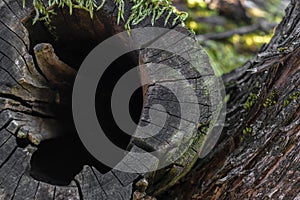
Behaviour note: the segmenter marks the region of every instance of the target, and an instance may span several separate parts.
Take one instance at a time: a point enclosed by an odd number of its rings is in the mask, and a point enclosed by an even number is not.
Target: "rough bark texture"
[[[77,146],[73,144],[64,149],[56,146],[51,150],[44,146],[46,153],[53,151],[54,155],[43,154],[40,147],[30,146],[13,136],[28,137],[32,143],[40,143],[39,132],[53,132],[52,127],[61,127],[60,123],[69,125],[69,121],[56,120],[58,116],[68,120],[57,111],[70,109],[61,95],[67,87],[62,84],[44,68],[39,68],[39,64],[67,69],[65,62],[75,69],[79,67],[80,56],[84,58],[84,52],[76,53],[79,49],[89,50],[107,37],[123,30],[122,25],[116,26],[117,10],[112,2],[108,1],[102,11],[96,14],[94,20],[90,20],[88,13],[82,12],[75,12],[70,18],[67,10],[57,10],[61,17],[53,19],[58,35],[63,36],[57,41],[65,41],[68,45],[50,39],[45,41],[40,36],[54,37],[51,32],[45,31],[45,27],[31,28],[21,22],[33,10],[30,4],[23,10],[21,0],[0,0],[0,82],[0,199],[131,199],[135,184],[141,174],[124,173],[114,170],[103,172],[89,159],[87,154],[82,154],[83,148],[73,151]],[[204,159],[199,161],[191,172],[179,185],[174,187],[162,198],[197,199],[215,199],[280,198],[295,199],[299,198],[299,114],[299,54],[299,34],[300,26],[299,19],[300,5],[299,1],[293,0],[287,11],[287,15],[279,26],[270,44],[263,47],[261,51],[254,60],[224,78],[230,98],[228,108],[226,126],[218,146]],[[40,172],[32,173],[31,168],[36,168],[35,160],[44,160],[44,165],[49,165],[50,162],[58,165],[52,167],[63,168],[64,164],[68,170],[70,165],[76,169],[69,175],[67,180],[48,180]],[[156,183],[163,188],[165,184],[159,185],[159,182],[168,183],[186,173],[198,151],[189,151],[183,162],[173,166],[162,172]],[[160,148],[170,140],[176,131],[169,127],[165,135],[159,136],[157,140],[131,141],[131,151],[149,151]],[[63,64],[49,51],[55,63],[38,54],[47,46],[37,46],[34,53],[33,46],[42,42],[52,43]],[[74,160],[84,158],[80,163],[64,162],[60,163],[56,159],[64,152],[69,152],[61,161],[69,157]],[[195,85],[199,84],[195,78],[184,67],[182,71]],[[152,85],[147,94],[158,98],[162,97]],[[75,38],[84,41],[80,47],[69,46]],[[125,20],[129,15],[131,3],[126,3]],[[138,25],[142,27],[151,25],[149,18]],[[186,66],[174,59],[174,66]],[[157,22],[157,26],[163,26],[164,18]],[[170,122],[176,123],[176,112]],[[160,56],[153,56],[153,60],[160,61]],[[69,59],[75,53],[77,60]],[[143,62],[149,62],[149,57],[145,57]],[[150,55],[159,55],[155,51]],[[160,177],[172,178],[164,180]],[[37,170],[44,170],[40,166]],[[27,29],[33,30],[28,33]],[[61,146],[67,143],[62,142]],[[172,108],[172,103],[168,105]]]
[[[271,42],[264,46],[255,58],[230,74],[226,75],[224,79],[230,99],[228,103],[226,124],[218,146],[204,159],[198,161],[196,165],[184,179],[163,196],[163,199],[280,199],[300,199],[300,163],[300,118],[299,96],[300,85],[300,1],[292,0],[286,11],[286,15],[276,30]]]

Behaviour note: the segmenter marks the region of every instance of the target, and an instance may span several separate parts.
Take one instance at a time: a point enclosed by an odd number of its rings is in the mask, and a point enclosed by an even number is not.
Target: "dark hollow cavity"
[[[54,48],[56,55],[63,61],[77,70],[85,58],[94,47],[101,42],[118,31],[117,27],[111,19],[104,13],[97,15],[91,20],[88,12],[75,10],[72,16],[69,15],[68,10],[60,9],[55,9],[56,14],[51,20],[53,28],[45,26],[43,22],[39,21],[32,26],[32,21],[34,13],[23,22],[29,32],[30,42],[30,53],[34,58],[33,47],[39,43],[50,43]],[[72,101],[71,97],[68,97],[67,107],[53,108],[56,112],[57,120],[59,117],[65,118],[61,125],[65,127],[66,133],[62,137],[42,142],[32,156],[30,173],[33,178],[56,185],[68,185],[82,169],[84,165],[90,165],[95,167],[102,173],[108,172],[110,168],[101,163],[91,156],[81,142],[78,136],[73,122],[71,109]],[[112,90],[115,84],[121,76],[137,64],[138,57],[136,52],[124,55],[111,64],[99,83],[95,97],[96,105],[96,110],[99,122],[105,131],[107,137],[114,143],[123,149],[127,149],[131,137],[120,130],[113,120],[111,113],[111,106],[110,99]],[[141,88],[134,92],[131,98],[129,107],[131,116],[136,123],[138,123],[143,103],[142,89]],[[139,76],[138,71],[136,76]]]

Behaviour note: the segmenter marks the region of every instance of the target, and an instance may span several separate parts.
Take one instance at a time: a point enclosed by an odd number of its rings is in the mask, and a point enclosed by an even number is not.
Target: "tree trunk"
[[[300,163],[300,118],[300,103],[300,22],[300,1],[292,0],[286,11],[285,17],[277,28],[273,37],[269,44],[263,46],[257,56],[242,67],[223,77],[227,88],[227,93],[230,97],[227,107],[226,125],[216,148],[205,158],[198,161],[195,166],[183,180],[164,194],[162,199],[283,199],[300,199]]]
[[[134,184],[143,174],[131,174],[108,169],[93,159],[85,150],[76,135],[72,134],[74,127],[70,119],[70,84],[74,78],[74,70],[78,69],[82,60],[92,48],[109,36],[124,30],[123,25],[116,25],[117,8],[109,0],[91,21],[88,13],[76,10],[70,18],[68,10],[56,9],[58,15],[52,19],[56,30],[51,32],[52,27],[41,24],[31,26],[31,19],[25,19],[33,9],[28,0],[26,9],[22,9],[22,0],[1,0],[0,5],[0,52],[1,56],[0,75],[0,199],[130,199],[135,189]],[[292,1],[285,17],[269,45],[265,46],[254,60],[224,78],[230,98],[228,105],[227,123],[218,146],[204,159],[200,160],[189,175],[178,185],[162,198],[173,198],[177,197],[181,199],[200,198],[229,198],[234,197],[243,198],[268,196],[275,199],[277,194],[292,198],[299,196],[299,170],[298,142],[299,134],[299,26],[299,2]],[[113,135],[109,138],[125,148],[130,143],[130,151],[148,151],[161,148],[161,143],[168,143],[174,133],[169,131],[170,135],[157,137],[159,142],[147,141],[131,141],[127,136]],[[187,171],[198,153],[193,151],[191,156],[187,159],[184,166],[179,164],[177,173],[168,174],[173,168],[166,169],[164,177],[176,180]],[[136,55],[130,55],[118,61],[116,67],[121,63],[133,64],[138,62]],[[67,137],[40,143],[44,139],[52,138],[60,132],[70,132]],[[149,59],[144,51],[139,51],[140,57],[145,56],[144,61],[159,60],[161,55]],[[146,18],[138,27],[151,26],[151,18]],[[131,4],[125,3],[125,20],[129,15]],[[153,94],[148,91],[146,98],[151,102],[149,96],[162,97],[153,90]],[[20,138],[27,137],[33,145],[28,145],[28,140],[15,139],[12,133]],[[157,183],[161,188],[170,179],[160,179],[162,184]],[[191,78],[189,72],[184,73],[198,86],[196,78]],[[155,24],[162,27],[164,23],[164,17]],[[167,27],[185,31],[168,23]],[[70,82],[63,82],[65,76]],[[48,66],[56,70],[48,71]],[[79,46],[75,41],[81,41]]]

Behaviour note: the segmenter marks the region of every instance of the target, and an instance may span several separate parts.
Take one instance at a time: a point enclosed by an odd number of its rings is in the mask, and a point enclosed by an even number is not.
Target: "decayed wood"
[[[0,129],[1,151],[0,155],[1,159],[0,172],[1,180],[0,199],[54,199],[56,187],[35,180],[28,175],[28,170],[31,153],[19,148],[14,137],[10,134],[18,132],[20,137],[24,137],[19,132],[27,132],[21,130],[26,130],[25,122],[31,122],[42,123],[36,121],[38,111],[35,111],[34,104],[35,98],[33,93],[40,89],[48,89],[30,80],[25,83],[24,78],[34,73],[38,76],[33,65],[32,57],[28,54],[29,42],[28,33],[25,28],[21,23],[21,19],[28,14],[28,10],[21,8],[22,1],[9,1],[5,0],[0,2],[0,22],[1,40],[0,44],[1,60],[1,68],[0,77],[1,83],[0,87],[1,93]],[[36,87],[37,89],[30,94],[29,87]],[[78,187],[75,187],[75,192],[71,196],[77,196]],[[35,127],[32,123],[31,127]],[[45,114],[39,114],[42,116]]]
[[[198,161],[196,166],[180,185],[173,188],[163,198],[195,199],[258,198],[299,198],[299,114],[299,29],[299,1],[293,0],[287,11],[287,15],[279,26],[270,44],[263,47],[261,51],[254,60],[224,78],[230,98],[226,124],[223,135],[217,147],[205,159]],[[43,125],[57,120],[51,106],[58,104],[59,88],[65,88],[52,83],[46,78],[50,75],[40,66],[44,56],[33,59],[34,54],[29,53],[30,48],[29,35],[21,20],[29,14],[32,8],[30,4],[23,10],[21,0],[1,0],[0,5],[0,106],[0,199],[7,199],[107,199],[131,199],[134,188],[134,182],[139,179],[140,174],[129,174],[113,170],[103,174],[92,166],[85,165],[80,173],[66,186],[52,185],[43,181],[33,179],[30,175],[30,161],[38,146],[22,147],[14,136],[25,137],[39,134]],[[61,40],[67,40],[72,33],[59,24],[69,24],[70,30],[81,30],[73,34],[86,34],[97,44],[110,35],[122,31],[122,25],[116,26],[117,10],[109,0],[101,11],[95,15],[94,20],[90,20],[88,13],[77,11],[71,18],[66,10],[57,10],[66,17],[53,19],[53,23],[57,26],[57,33],[65,36]],[[180,149],[187,152],[183,160],[179,160],[173,165],[156,173],[152,179],[153,174],[148,175],[151,184],[147,192],[152,194],[162,192],[157,189],[164,189],[187,172],[197,156],[197,149]],[[133,151],[152,151],[160,148],[164,148],[178,130],[176,124],[179,114],[174,107],[172,96],[167,96],[169,99],[165,105],[172,111],[170,121],[171,126],[164,129],[164,133],[155,137],[141,140],[133,138],[129,147]],[[172,56],[164,55],[165,60],[160,57],[161,52],[153,50],[140,51],[142,62],[170,62],[174,68],[186,75],[192,85],[198,86],[200,95],[202,91],[201,78],[190,71],[186,63]],[[157,102],[164,104],[158,85],[153,84],[148,87],[147,93],[148,97],[142,115],[141,123],[149,123],[148,114],[151,105]],[[205,123],[209,115],[208,107],[203,105],[204,114],[201,122]],[[75,68],[79,67],[66,57],[59,58]],[[144,20],[139,27],[151,26],[150,18]],[[131,4],[126,4],[125,18],[129,16]],[[257,97],[245,107],[251,93]],[[157,26],[163,26],[164,18],[157,22]],[[59,54],[60,47],[54,45],[54,50]],[[162,158],[171,156],[167,154],[158,155]],[[180,32],[185,30],[176,27]],[[152,69],[148,68],[150,76]],[[30,141],[35,141],[32,136]]]
[[[300,175],[299,171],[300,163],[299,149],[300,129],[299,122],[300,114],[299,110],[300,72],[300,40],[299,36],[300,24],[300,1],[292,0],[286,11],[286,15],[278,27],[270,43],[264,46],[255,58],[241,68],[224,77],[227,87],[227,94],[231,95],[228,104],[226,126],[223,131],[223,135],[217,147],[205,159],[199,160],[195,167],[184,180],[175,187],[170,189],[170,193],[163,195],[164,199],[208,199],[299,199],[300,190],[299,185]]]
[[[113,199],[128,199],[132,198],[135,183],[143,174],[131,174],[113,170],[103,174],[94,167],[85,165],[80,173],[67,185],[52,185],[46,180],[34,179],[30,173],[31,167],[30,162],[39,148],[38,144],[43,140],[55,137],[63,132],[69,122],[60,121],[71,116],[61,116],[58,111],[72,105],[65,102],[66,95],[74,78],[75,71],[70,66],[76,69],[80,64],[71,59],[73,55],[84,56],[75,51],[87,48],[92,48],[109,36],[124,30],[124,24],[117,25],[116,18],[118,12],[115,8],[115,4],[111,1],[106,2],[105,7],[95,14],[92,21],[86,11],[75,10],[71,18],[67,9],[56,9],[59,17],[53,17],[52,22],[57,29],[54,35],[42,29],[35,28],[42,25],[30,26],[27,18],[33,10],[30,1],[26,1],[26,9],[22,9],[22,0],[0,0],[0,51],[1,55],[0,60],[0,139],[0,175],[1,179],[0,186],[0,199]],[[175,134],[179,131],[176,125],[179,115],[173,108],[172,99],[160,99],[161,94],[156,85],[148,87],[147,98],[147,104],[144,110],[142,123],[148,123],[147,114],[151,105],[158,102],[165,104],[173,113],[169,120],[170,126],[163,128],[164,134],[157,135],[155,139],[140,140],[133,139],[128,149],[137,152],[146,152],[165,147]],[[180,160],[178,164],[159,172],[155,177],[151,186],[152,190],[156,188],[164,190],[171,185],[166,181],[155,187],[153,183],[157,183],[167,175],[177,180],[187,171],[197,155],[196,145],[190,149],[180,149],[187,154],[184,159]],[[71,37],[79,37],[90,46],[77,47],[60,45],[54,42],[52,48],[51,37],[59,36],[58,40],[68,42]],[[202,94],[200,77],[192,72],[187,70],[183,67],[181,72],[189,79],[191,84],[199,87],[199,94]],[[153,56],[152,60],[159,62],[162,52],[141,52],[142,63],[150,62],[149,58],[142,56],[146,53]],[[177,58],[171,57],[167,59],[174,65],[175,70],[181,70],[181,65],[188,65]],[[28,138],[31,143],[24,148],[16,138]],[[151,26],[151,19],[147,18],[137,26],[142,27]],[[125,20],[129,16],[131,4],[125,3]],[[205,105],[203,109],[205,114],[201,120],[205,122],[210,114]],[[164,27],[164,17],[155,22],[157,26]],[[177,27],[167,22],[167,28]],[[43,34],[48,35],[50,39],[41,38]],[[162,157],[169,157],[168,153],[158,156]],[[139,198],[144,198],[146,194],[142,193]],[[178,29],[188,34],[185,29]],[[29,46],[36,43],[38,46]],[[187,167],[181,166],[183,162]],[[175,173],[169,174],[170,170]],[[169,21],[172,22],[173,15]],[[147,175],[153,177],[153,174]]]
[[[58,97],[58,92],[62,87],[58,85],[57,76],[53,77],[47,71],[45,64],[53,64],[52,67],[56,67],[65,64],[61,63],[51,63],[49,60],[43,61],[44,56],[39,56],[40,50],[45,50],[46,45],[40,45],[35,48],[35,56],[38,65],[34,62],[33,57],[29,53],[30,46],[28,32],[21,22],[22,19],[30,14],[32,6],[29,3],[25,9],[22,8],[22,1],[6,0],[0,2],[0,62],[0,129],[0,175],[1,179],[0,184],[0,199],[100,199],[130,199],[133,188],[133,181],[139,176],[135,174],[125,174],[117,171],[106,174],[101,174],[96,169],[87,166],[83,168],[82,172],[67,186],[57,186],[33,179],[30,175],[30,161],[32,156],[38,147],[29,146],[22,148],[16,141],[14,135],[21,138],[29,137],[31,142],[38,144],[41,138],[34,138],[31,136],[46,136],[48,130],[52,138],[52,133],[56,133],[57,122],[55,118],[55,113],[52,113],[51,105],[59,104]],[[65,81],[69,74],[73,73],[70,78],[74,77],[74,73],[65,67],[64,75]],[[106,8],[114,10],[111,6]],[[51,52],[45,55],[53,55]],[[37,68],[41,66],[45,68]]]

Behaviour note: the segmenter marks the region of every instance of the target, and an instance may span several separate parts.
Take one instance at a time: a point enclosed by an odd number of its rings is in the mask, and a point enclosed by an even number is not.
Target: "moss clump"
[[[276,95],[275,91],[272,91],[269,98],[267,98],[263,104],[264,107],[267,108],[271,106],[276,104],[277,103],[275,99]]]
[[[300,95],[300,91],[296,91],[298,92],[294,92],[289,96],[290,100],[297,100],[298,99]]]
[[[243,130],[243,134],[246,135],[248,135],[252,133],[252,128],[250,127],[245,127]]]
[[[244,109],[247,110],[249,110],[255,103],[257,99],[257,95],[252,93],[248,96],[248,97],[244,105]]]
[[[45,6],[42,0],[32,0],[36,13],[35,12],[35,17],[33,23],[34,23],[39,20],[40,21],[50,22],[50,16],[51,14],[55,14],[53,9],[53,6],[57,6],[61,8],[67,7],[69,8],[70,16],[72,13],[74,8],[77,9],[83,9],[89,12],[91,17],[93,17],[93,11],[98,10],[104,6],[105,0],[103,0],[101,4],[99,5],[98,6],[96,0],[48,0],[48,6]],[[23,0],[23,6],[25,6],[26,0]]]
[[[206,135],[208,131],[210,122],[208,122],[201,124],[202,123],[198,123],[197,126],[198,133],[201,135]]]
[[[292,100],[297,100],[300,96],[300,91],[296,91],[298,92],[294,92],[287,98],[289,99],[284,100],[283,108],[284,107],[285,107],[289,105]]]
[[[167,13],[167,16],[165,20],[165,26],[173,13],[177,15],[173,20],[171,25],[175,25],[179,20],[181,22],[184,27],[184,21],[187,17],[188,16],[186,12],[181,12],[176,9],[172,4],[171,0],[150,0],[152,1],[146,0],[130,0],[132,1],[134,5],[131,9],[131,14],[128,19],[125,25],[126,30],[130,30],[130,26],[132,25],[136,25],[147,17],[151,17],[151,22],[153,26],[155,22],[155,21],[159,19],[163,14]],[[124,1],[122,0],[117,0],[120,1]]]
[[[283,52],[289,49],[287,48],[289,47],[280,47],[276,50],[278,50],[278,52],[282,53]]]
[[[284,107],[285,107],[289,105],[290,101],[288,100],[284,100],[283,108]]]
[[[276,101],[272,101],[272,99],[268,98],[267,98],[265,102],[263,104],[264,107],[267,108],[271,106],[276,104]]]
[[[131,14],[125,23],[125,27],[129,32],[131,25],[137,24],[147,17],[151,17],[152,26],[156,20],[160,18],[163,14],[167,13],[167,16],[165,20],[165,26],[172,14],[178,15],[173,19],[172,24],[179,22],[184,26],[184,21],[187,17],[187,13],[178,11],[172,4],[171,0],[130,0],[133,4],[131,10]],[[53,6],[57,6],[63,8],[68,7],[71,16],[73,9],[82,9],[88,11],[90,14],[91,18],[93,18],[93,12],[97,11],[103,7],[105,0],[102,0],[101,4],[97,4],[97,0],[48,0],[48,6],[45,6],[41,0],[33,0],[33,4],[36,12],[33,23],[39,21],[43,21],[48,24],[50,24],[50,15],[54,14]],[[119,25],[121,18],[124,22],[124,0],[115,0],[115,3],[118,8],[118,13],[117,22]],[[27,0],[23,0],[23,5],[25,5],[25,1]]]
[[[245,127],[242,131],[242,137],[241,135],[240,141],[242,142],[248,137],[252,135],[253,129],[250,127]]]

